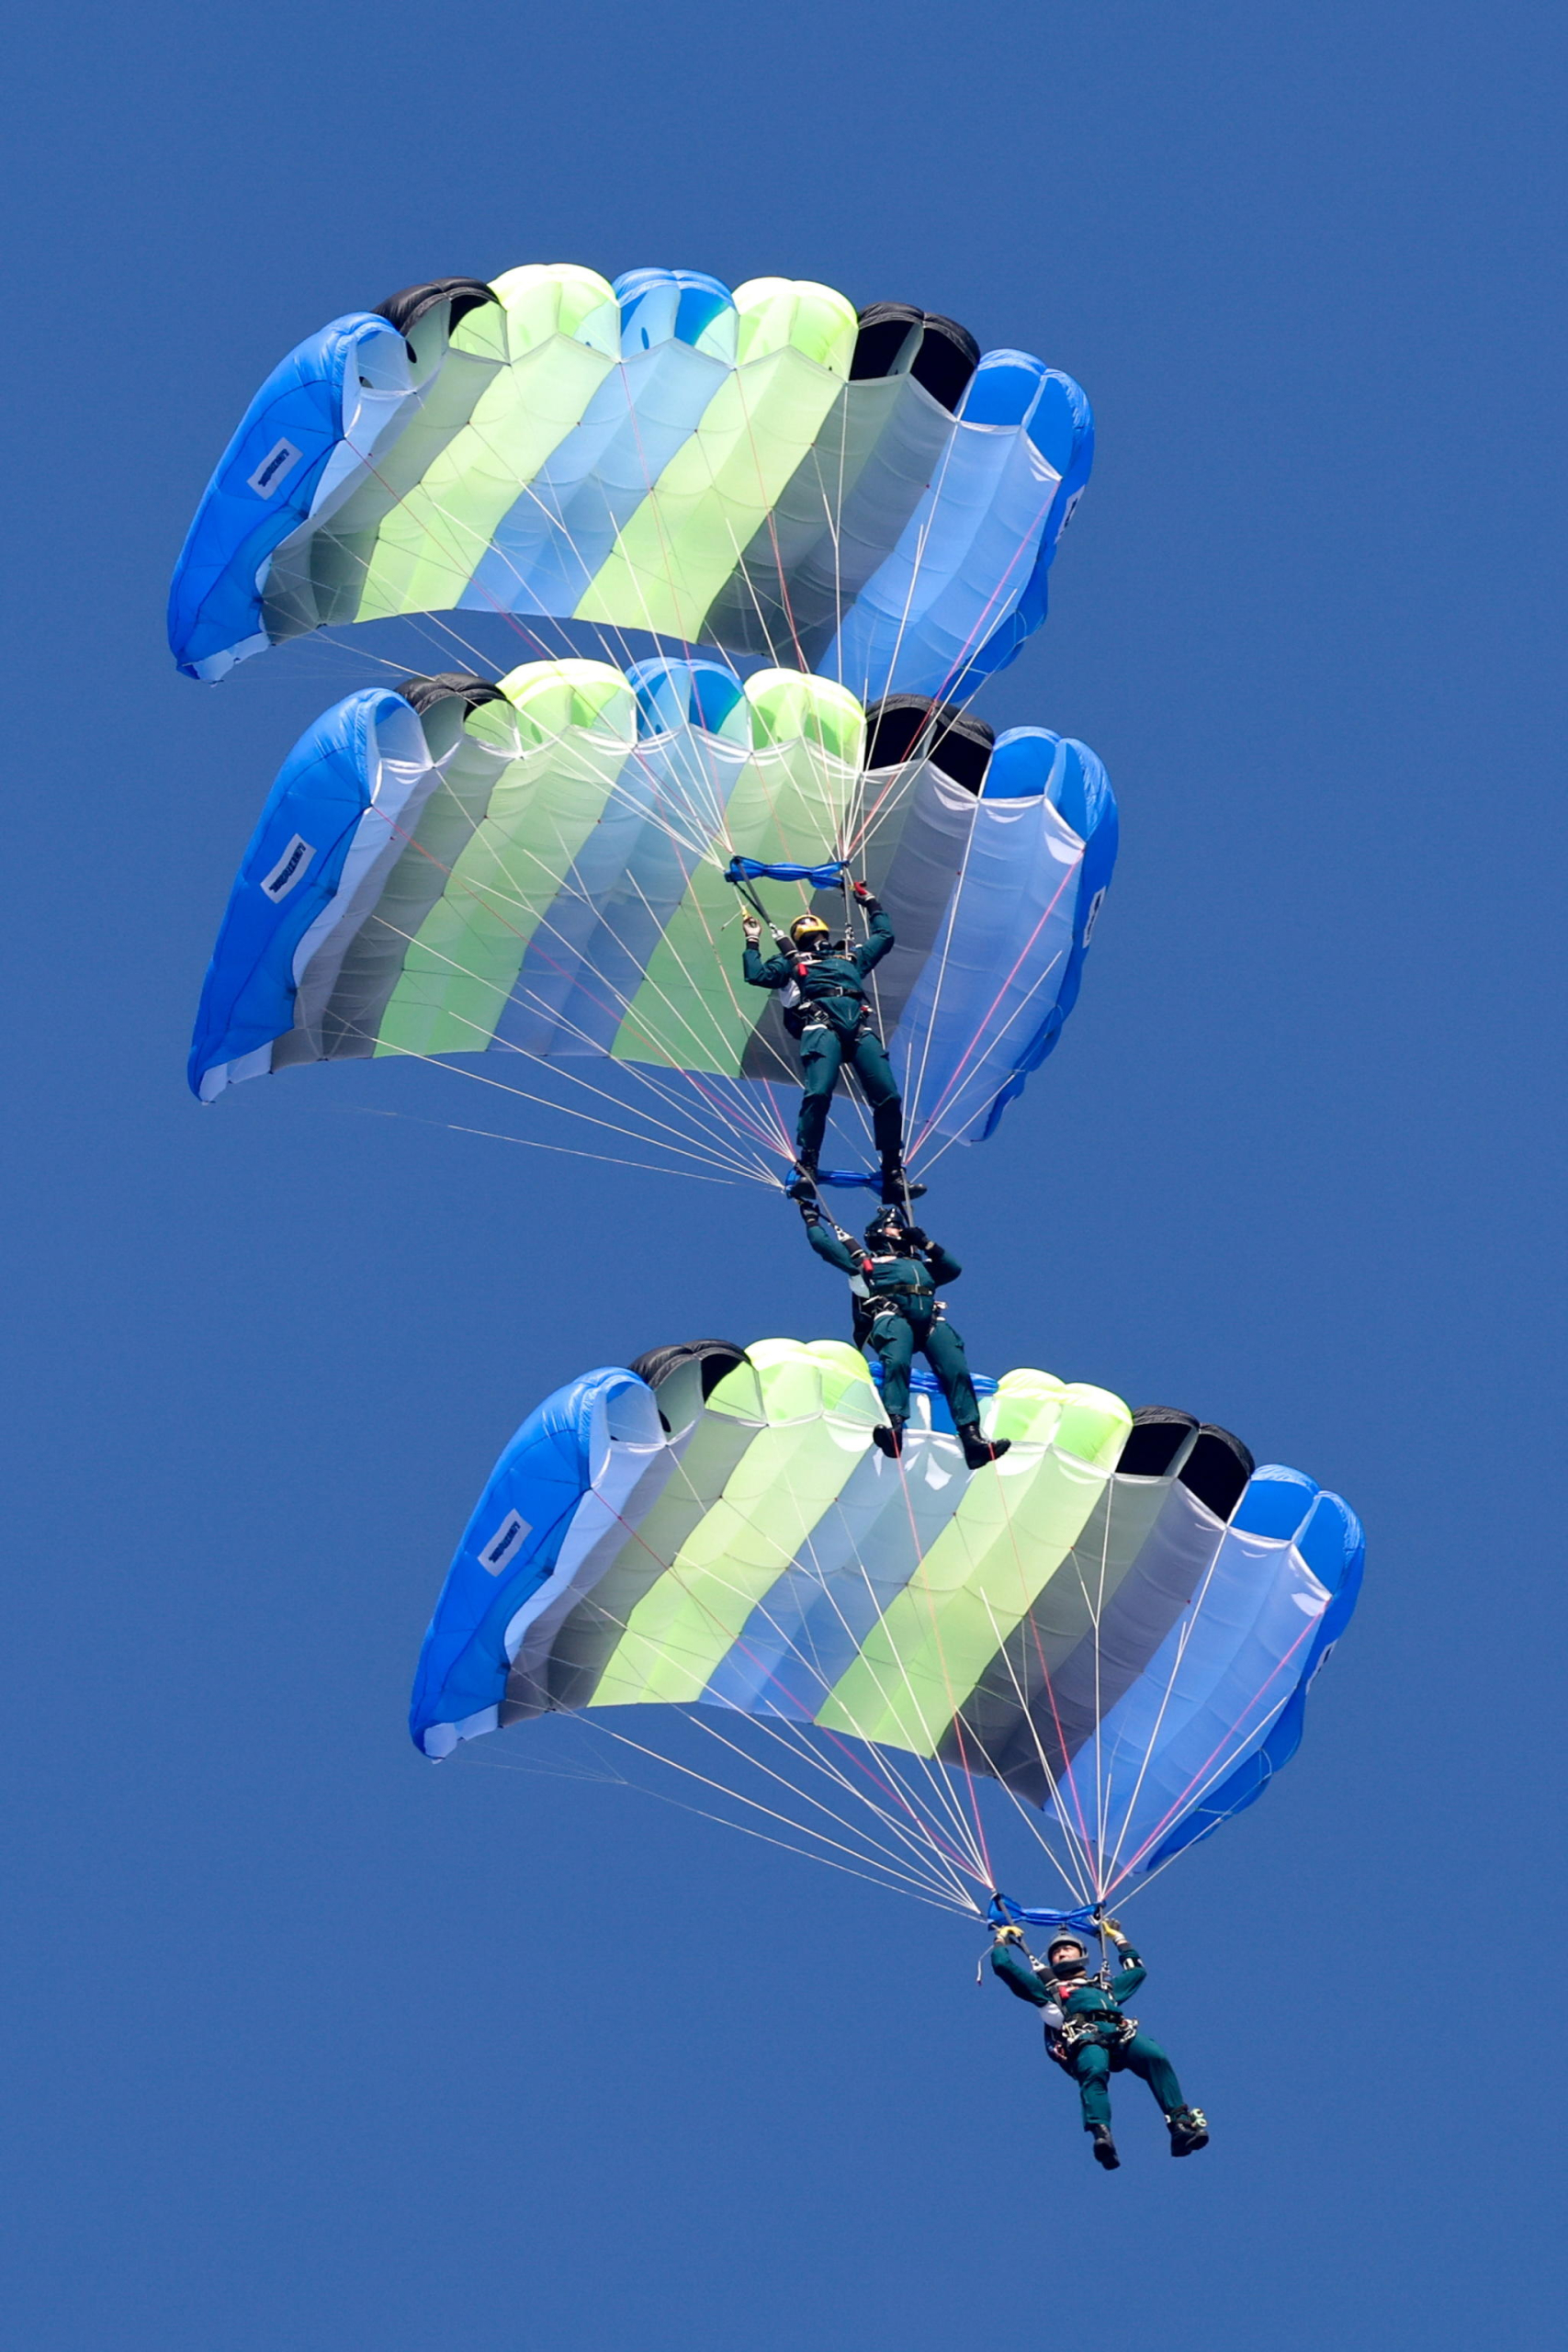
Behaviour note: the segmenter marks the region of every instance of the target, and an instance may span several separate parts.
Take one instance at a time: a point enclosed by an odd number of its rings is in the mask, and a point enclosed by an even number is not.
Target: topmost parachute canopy
[[[734,289],[690,270],[638,269],[611,283],[581,266],[530,264],[494,280],[444,278],[335,320],[286,357],[254,399],[208,487],[176,567],[168,609],[171,650],[186,674],[213,680],[246,656],[319,628],[436,610],[530,615],[702,643],[835,678],[865,701],[897,690],[953,701],[1011,657],[1045,616],[1047,567],[1091,467],[1094,427],[1087,398],[1072,379],[1016,350],[985,353],[955,322],[894,302],[856,311],[840,293],[811,282],[759,277]]]

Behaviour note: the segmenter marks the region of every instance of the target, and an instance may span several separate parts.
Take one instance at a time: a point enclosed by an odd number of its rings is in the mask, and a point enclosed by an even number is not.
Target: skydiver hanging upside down
[[[1088,1974],[1085,1943],[1070,1932],[1053,1937],[1043,1960],[1031,1959],[1018,1926],[999,1927],[990,1954],[991,1967],[1015,1995],[1043,2009],[1047,2053],[1078,2083],[1084,2127],[1091,2135],[1094,2158],[1106,2169],[1117,2169],[1120,2161],[1111,2132],[1110,2074],[1126,2069],[1145,2079],[1166,2117],[1172,2156],[1184,2157],[1208,2144],[1207,2120],[1201,2109],[1183,2103],[1177,2075],[1163,2047],[1140,2031],[1136,2019],[1124,2016],[1120,2004],[1138,1990],[1147,1973],[1116,1921],[1108,1917],[1101,1922],[1122,1964],[1106,1985]]]
[[[956,1280],[963,1269],[948,1251],[933,1242],[894,1204],[884,1204],[868,1226],[863,1249],[824,1216],[816,1194],[810,1193],[798,1201],[810,1245],[827,1262],[849,1275],[855,1299],[854,1343],[879,1359],[883,1369],[882,1400],[888,1419],[873,1430],[874,1442],[892,1459],[900,1455],[908,1412],[910,1367],[916,1350],[924,1354],[949,1405],[967,1468],[975,1470],[998,1460],[1010,1450],[1010,1440],[989,1441],[981,1432],[978,1404],[961,1337],[946,1323],[934,1284]]]
[[[761,923],[754,912],[744,917],[743,978],[749,984],[772,990],[789,990],[784,1020],[799,1042],[805,1088],[796,1129],[796,1170],[790,1193],[798,1198],[813,1190],[831,1101],[841,1068],[847,1062],[856,1073],[872,1113],[874,1139],[881,1162],[882,1200],[908,1202],[925,1189],[908,1182],[903,1168],[902,1102],[884,1047],[873,1028],[863,982],[896,943],[891,921],[863,881],[851,887],[869,919],[869,937],[857,948],[847,938],[834,943],[826,922],[815,914],[803,915],[791,924],[786,946],[765,962],[760,953]]]

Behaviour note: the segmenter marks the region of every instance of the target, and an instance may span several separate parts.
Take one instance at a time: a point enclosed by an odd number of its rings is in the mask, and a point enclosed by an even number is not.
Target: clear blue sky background
[[[1561,1050],[1562,16],[1519,5],[797,5],[765,18],[716,6],[64,6],[7,34],[7,917],[14,1559],[6,1594],[3,2308],[25,2352],[444,2352],[452,2346],[939,2352],[981,2334],[1212,2352],[1419,2352],[1552,2334],[1562,2173]],[[981,707],[1082,735],[1107,759],[1123,808],[1123,859],[1066,1043],[996,1143],[952,1169],[930,1212],[968,1263],[961,1320],[980,1366],[1034,1363],[1203,1413],[1348,1495],[1371,1534],[1364,1608],[1315,1695],[1303,1756],[1269,1797],[1134,1912],[1154,1971],[1138,2005],[1214,2120],[1213,2150],[1175,2168],[1143,2091],[1123,2092],[1125,2168],[1100,2177],[1027,2015],[974,1977],[971,1931],[622,1791],[416,1758],[402,1717],[418,1639],[454,1541],[496,1451],[533,1401],[578,1369],[700,1332],[836,1331],[842,1298],[764,1197],[622,1175],[347,1107],[468,1115],[410,1072],[310,1073],[197,1111],[181,1070],[199,975],[240,850],[277,761],[354,668],[298,648],[204,690],[175,678],[161,642],[165,577],[206,474],[254,385],[300,334],[412,279],[550,258],[804,276],[941,310],[1075,372],[1096,401],[1101,452],[1039,637]]]

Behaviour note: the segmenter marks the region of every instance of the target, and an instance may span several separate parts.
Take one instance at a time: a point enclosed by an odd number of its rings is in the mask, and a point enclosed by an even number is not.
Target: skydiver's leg
[[[1081,2043],[1074,2054],[1074,2071],[1078,2084],[1084,2130],[1092,2132],[1100,2127],[1110,2128],[1111,2106],[1109,2093],[1110,2052],[1096,2042]]]
[[[914,1334],[908,1322],[900,1312],[883,1314],[874,1324],[868,1344],[875,1350],[883,1366],[882,1402],[890,1419],[900,1422],[908,1419],[909,1397],[909,1375],[914,1350]]]
[[[1149,2037],[1138,2032],[1131,2041],[1119,2046],[1115,2055],[1117,2066],[1127,2068],[1145,2081],[1168,2120],[1184,2106],[1177,2075],[1164,2048]]]
[[[928,1324],[920,1341],[922,1351],[940,1384],[958,1429],[979,1422],[979,1408],[961,1337],[939,1316]]]
[[[902,1168],[903,1127],[901,1099],[885,1049],[873,1031],[862,1030],[850,1047],[851,1057],[867,1103],[872,1112],[874,1140],[885,1176],[893,1176]]]
[[[829,1106],[842,1059],[842,1043],[829,1023],[816,1023],[807,1031],[800,1047],[804,1091],[796,1128],[796,1159],[815,1171],[825,1135]]]

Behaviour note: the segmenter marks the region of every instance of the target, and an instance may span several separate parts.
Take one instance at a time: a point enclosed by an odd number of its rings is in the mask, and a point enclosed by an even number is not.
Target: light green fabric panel
[[[644,980],[628,1005],[611,1051],[615,1058],[736,1077],[755,1027],[771,1001],[767,992],[750,988],[741,977],[740,901],[721,870],[732,853],[774,862],[813,863],[834,856],[860,787],[864,715],[853,695],[829,681],[778,671],[757,673],[746,684],[754,750],[734,776],[725,812],[724,837],[715,861],[701,864],[648,962]],[[808,884],[787,911],[801,911],[811,902]],[[768,886],[773,901],[790,886]],[[779,1078],[793,1080],[795,1072],[780,1068]]]
[[[442,890],[409,945],[402,973],[381,1020],[377,1054],[476,1052],[486,1048],[517,978],[524,955],[611,794],[636,741],[636,700],[621,673],[605,663],[526,664],[501,683],[509,701],[483,705],[469,717],[466,731],[474,738],[516,751],[491,787],[488,807],[452,865]]]
[[[576,618],[636,626],[690,640],[698,639],[708,607],[739,565],[750,542],[812,448],[824,422],[835,410],[853,352],[857,323],[852,307],[834,290],[803,282],[756,280],[736,289],[739,366],[721,384],[694,431],[670,459],[649,493],[620,532],[618,544],[580,601]]]
[[[468,422],[435,451],[422,478],[380,526],[359,601],[359,619],[457,606],[488,550],[493,532],[548,457],[581,421],[584,409],[618,358],[619,314],[611,286],[594,273],[569,264],[516,268],[493,282],[502,308],[485,307],[467,314],[452,335],[451,348],[504,361],[475,402]]]
[[[757,1342],[747,1352],[758,1374],[768,1420],[728,1478],[722,1498],[691,1532],[664,1576],[640,1600],[594,1693],[592,1704],[695,1703],[749,1618],[836,1498],[864,1453],[880,1408],[863,1364],[855,1369],[792,1340]],[[723,1383],[707,1405],[711,1411],[723,1395]]]
[[[817,1714],[818,1724],[922,1754],[933,1754],[977,1681],[1074,1545],[1112,1472],[1132,1421],[1126,1405],[1104,1390],[1027,1373],[1007,1375],[988,1419],[992,1435],[1011,1434],[1014,1450],[1004,1461],[972,1476],[957,1513],[932,1545]]]

